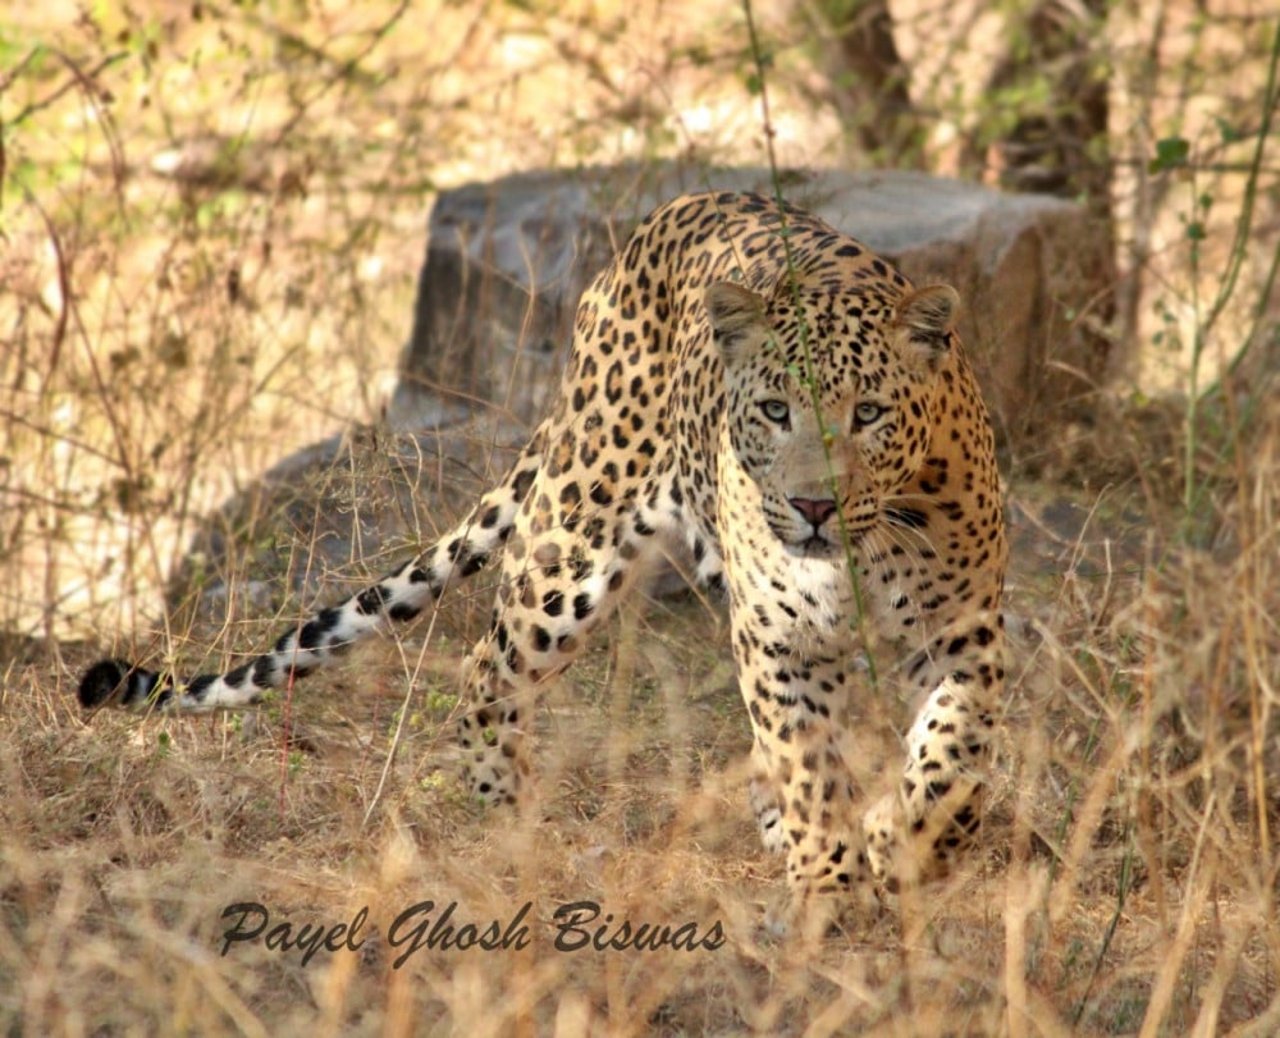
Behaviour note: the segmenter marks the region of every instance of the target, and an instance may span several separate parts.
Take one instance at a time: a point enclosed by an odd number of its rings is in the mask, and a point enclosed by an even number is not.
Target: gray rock
[[[402,379],[388,414],[395,427],[414,428],[485,405],[532,425],[544,414],[569,348],[573,314],[580,292],[647,212],[660,202],[684,191],[714,189],[774,191],[767,170],[647,166],[522,174],[441,193],[429,221],[429,245],[421,273],[413,333],[401,360]],[[830,171],[813,174],[785,173],[781,178],[784,195],[894,261],[915,281],[948,281],[968,304],[960,326],[1000,433],[1007,443],[1033,427],[1037,432],[1098,387],[1115,364],[1105,339],[1091,331],[1090,309],[1109,297],[1112,277],[1106,234],[1077,206],[1048,196],[1004,194],[974,185],[912,172],[860,173]]]

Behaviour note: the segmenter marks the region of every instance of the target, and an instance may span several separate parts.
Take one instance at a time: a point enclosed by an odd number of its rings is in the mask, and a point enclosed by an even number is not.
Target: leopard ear
[[[741,362],[751,351],[752,345],[762,337],[751,333],[764,330],[765,301],[762,297],[738,284],[726,281],[715,281],[706,288],[704,300],[715,343],[726,365],[731,367]]]
[[[907,340],[915,347],[930,366],[936,366],[949,351],[956,316],[960,303],[958,293],[949,285],[941,284],[926,287],[909,293],[895,307],[895,322],[906,334]]]

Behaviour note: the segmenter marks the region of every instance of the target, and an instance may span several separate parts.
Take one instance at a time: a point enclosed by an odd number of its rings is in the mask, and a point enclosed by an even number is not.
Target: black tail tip
[[[129,678],[133,671],[133,667],[125,661],[107,659],[100,661],[89,668],[82,678],[77,693],[81,707],[85,709],[93,709],[126,692]]]

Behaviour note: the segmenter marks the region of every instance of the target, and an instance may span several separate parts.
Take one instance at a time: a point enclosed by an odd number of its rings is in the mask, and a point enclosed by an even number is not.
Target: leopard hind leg
[[[515,804],[532,774],[527,753],[528,736],[540,691],[578,657],[596,627],[607,619],[656,554],[657,520],[628,504],[603,508],[569,526],[546,513],[547,494],[535,487],[531,506],[521,517],[507,547],[489,631],[474,646],[466,662],[463,712],[458,723],[458,739],[463,752],[463,777],[471,792],[486,804]]]

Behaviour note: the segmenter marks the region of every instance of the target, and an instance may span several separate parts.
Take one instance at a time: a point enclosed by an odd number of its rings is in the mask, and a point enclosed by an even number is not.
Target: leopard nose
[[[817,529],[836,511],[836,504],[833,499],[789,498],[787,502]]]

